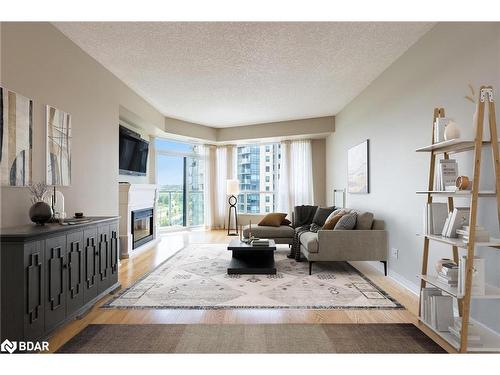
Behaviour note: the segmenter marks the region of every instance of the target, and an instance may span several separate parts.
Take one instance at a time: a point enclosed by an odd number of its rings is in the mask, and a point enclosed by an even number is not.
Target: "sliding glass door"
[[[157,182],[159,186],[159,196],[158,221],[161,228],[170,229],[199,226],[204,225],[204,164],[198,153],[199,146],[190,144],[158,139],[155,144],[156,148]]]
[[[158,218],[158,222],[161,227],[185,226],[184,215],[184,184],[183,157],[166,155],[157,155],[157,180],[159,185]]]

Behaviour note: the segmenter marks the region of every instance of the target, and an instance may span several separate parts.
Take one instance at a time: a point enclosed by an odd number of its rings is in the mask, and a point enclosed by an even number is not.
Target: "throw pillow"
[[[282,226],[289,226],[291,223],[291,221],[285,218],[281,223]]]
[[[342,216],[335,226],[333,230],[350,230],[355,228],[357,219],[357,214],[356,212],[352,212]]]
[[[344,215],[343,213],[339,213],[336,215],[330,215],[327,219],[325,223],[322,228],[322,229],[327,230],[333,230],[338,222]]]
[[[269,213],[257,224],[260,226],[268,226],[279,227],[287,215],[286,213]]]
[[[358,230],[369,230],[372,228],[374,215],[370,212],[364,212],[357,215],[357,221],[355,229]]]
[[[313,218],[313,223],[321,227],[323,226],[326,220],[329,216],[335,209],[334,205],[331,207],[318,207],[315,214]]]

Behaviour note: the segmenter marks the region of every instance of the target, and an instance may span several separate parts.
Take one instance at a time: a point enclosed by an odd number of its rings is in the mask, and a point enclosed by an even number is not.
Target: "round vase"
[[[451,121],[450,121],[446,127],[444,132],[444,136],[445,140],[449,140],[459,138],[460,136],[460,132],[458,126],[455,122]]]
[[[53,212],[51,206],[45,202],[41,201],[33,204],[30,209],[29,212],[30,219],[35,223],[39,225],[43,225],[50,220],[53,215]]]

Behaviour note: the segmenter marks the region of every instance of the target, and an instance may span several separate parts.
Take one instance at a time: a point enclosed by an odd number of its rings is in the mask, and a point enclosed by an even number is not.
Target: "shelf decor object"
[[[479,99],[477,103],[477,114],[474,118],[475,140],[451,139],[441,142],[435,143],[435,127],[433,127],[432,144],[416,150],[416,152],[430,152],[430,164],[428,184],[428,190],[416,192],[427,195],[427,204],[431,204],[434,196],[447,197],[448,212],[454,212],[454,197],[465,197],[470,198],[469,228],[469,239],[466,243],[462,238],[449,238],[439,235],[423,234],[424,239],[421,274],[417,276],[421,279],[421,294],[419,310],[419,318],[422,323],[451,345],[459,352],[500,352],[500,336],[481,324],[474,322],[474,332],[471,332],[470,313],[471,298],[490,299],[500,299],[500,288],[487,285],[484,295],[477,296],[472,293],[473,285],[473,266],[476,247],[483,247],[500,249],[500,240],[491,238],[488,242],[480,242],[476,241],[478,197],[496,197],[498,221],[500,225],[500,163],[493,88],[489,86],[481,86],[479,94]],[[449,159],[449,154],[473,151],[474,158],[473,169],[473,175],[470,182],[470,190],[452,191],[434,191],[435,170],[437,161],[436,155],[442,154],[445,160]],[[429,250],[431,240],[452,246],[453,263],[459,264],[459,248],[465,249],[466,258],[465,271],[465,280],[463,293],[458,292],[457,287],[444,284],[436,277],[427,274],[429,257]],[[422,301],[422,291],[428,290],[427,284],[439,289],[443,293],[457,299],[459,319],[460,323],[458,332],[456,326],[450,327],[450,331],[438,331],[430,322],[423,319],[422,310],[426,311]],[[495,179],[495,191],[479,191],[481,160],[483,146],[491,146],[493,164]],[[483,141],[483,125],[486,106],[488,110],[488,119],[491,141]],[[445,117],[444,108],[434,108],[433,125],[437,119]],[[480,336],[480,345],[470,339],[476,335]],[[458,337],[451,333],[460,333]]]

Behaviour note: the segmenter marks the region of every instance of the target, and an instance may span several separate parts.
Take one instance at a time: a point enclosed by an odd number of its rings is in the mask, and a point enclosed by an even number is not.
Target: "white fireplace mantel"
[[[158,242],[157,233],[158,234],[156,212],[158,196],[158,186],[153,184],[143,184],[119,183],[119,203],[120,225],[119,230],[120,236],[120,259],[128,258],[132,255],[132,251],[136,251],[151,247]],[[132,230],[131,226],[132,216],[132,211],[143,209],[153,208],[153,240],[133,250]]]

